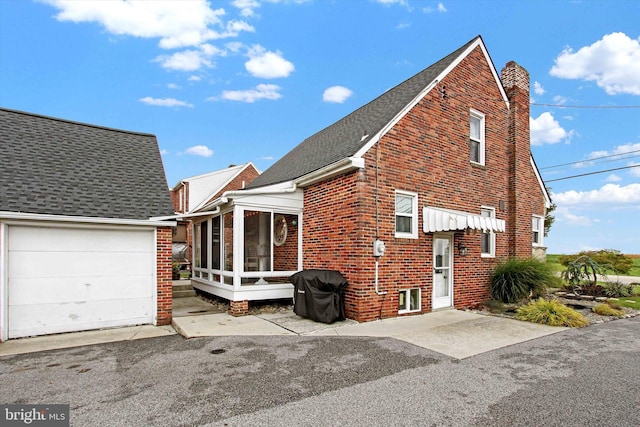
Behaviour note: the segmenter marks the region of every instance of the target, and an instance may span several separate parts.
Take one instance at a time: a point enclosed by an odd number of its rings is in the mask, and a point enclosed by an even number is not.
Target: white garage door
[[[8,333],[10,338],[129,325],[152,323],[155,315],[154,299],[155,285],[155,249],[154,234],[153,230],[55,228],[16,226],[8,226]]]

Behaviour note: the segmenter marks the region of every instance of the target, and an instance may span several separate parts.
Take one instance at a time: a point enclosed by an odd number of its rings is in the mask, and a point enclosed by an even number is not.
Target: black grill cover
[[[344,300],[344,293],[348,283],[342,274],[338,271],[330,270],[311,269],[301,271],[295,274],[290,277],[291,282],[294,286],[294,313],[300,316],[324,323],[332,323],[336,321],[345,319]]]

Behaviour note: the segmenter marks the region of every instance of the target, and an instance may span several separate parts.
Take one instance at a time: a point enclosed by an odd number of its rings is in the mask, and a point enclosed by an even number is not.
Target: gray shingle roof
[[[473,43],[479,38],[479,36],[419,73],[384,93],[377,98],[321,131],[306,139],[249,184],[248,188],[255,188],[287,181],[298,178],[341,160],[353,156],[375,135],[389,123],[439,75],[452,63]],[[366,132],[369,136],[363,139]]]
[[[0,211],[92,217],[127,219],[141,219],[174,214],[165,175],[155,135],[112,129],[0,108]]]

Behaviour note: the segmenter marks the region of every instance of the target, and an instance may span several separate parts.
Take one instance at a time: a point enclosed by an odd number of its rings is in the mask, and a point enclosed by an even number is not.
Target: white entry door
[[[453,279],[452,256],[452,239],[450,235],[435,235],[433,245],[433,297],[432,308],[435,309],[446,307],[451,307],[453,304]]]

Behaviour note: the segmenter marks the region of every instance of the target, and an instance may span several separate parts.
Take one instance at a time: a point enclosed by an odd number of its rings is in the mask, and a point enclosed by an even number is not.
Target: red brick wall
[[[220,197],[224,192],[229,191],[241,190],[257,177],[259,174],[257,170],[251,165],[250,165],[244,169],[244,170],[217,193],[211,198],[208,202],[212,201]]]
[[[287,237],[285,243],[280,246],[273,246],[274,255],[273,258],[275,271],[296,271],[298,268],[298,216],[296,215],[284,214],[287,224]],[[296,224],[293,224],[294,220]]]
[[[171,273],[172,261],[171,243],[172,235],[172,227],[157,227],[157,258],[156,262],[157,268],[157,325],[166,325],[171,323],[172,315],[172,277]]]
[[[185,193],[188,193],[188,183],[183,183],[185,184],[180,185],[176,190],[170,189],[170,195],[172,200],[174,212],[185,213],[187,210],[187,206],[185,206],[185,203],[188,203],[188,198],[185,198]],[[182,201],[182,206],[180,205]]]
[[[495,207],[497,218],[506,220],[509,227],[515,226],[509,216],[515,209],[514,200],[509,198],[509,112],[489,66],[479,48],[471,53],[366,154],[364,170],[338,177],[305,189],[304,199],[304,268],[327,268],[341,271],[350,283],[345,299],[347,316],[362,322],[397,315],[399,289],[422,288],[422,311],[431,311],[433,261],[432,246],[433,235],[422,232],[422,207],[427,206],[453,209],[479,214],[481,206]],[[454,306],[460,308],[476,304],[488,299],[488,275],[499,259],[509,256],[509,233],[497,233],[495,258],[481,258],[481,235],[459,232],[454,235]],[[419,224],[418,239],[395,238],[395,190],[403,190],[418,193]],[[486,114],[485,124],[486,158],[484,166],[471,164],[469,152],[469,126],[470,108]],[[531,253],[531,217],[524,219],[534,205],[542,209],[543,201],[538,184],[526,182],[531,195],[521,195],[532,207],[519,211],[517,223],[520,251]],[[382,297],[374,292],[375,259],[372,255],[372,244],[377,235],[387,244],[387,252],[379,261],[379,289],[388,293]],[[456,246],[460,240],[469,250],[467,257],[458,256]],[[378,232],[376,234],[376,180],[378,184]],[[521,159],[517,170],[524,175],[529,173]]]
[[[511,160],[510,189],[510,203],[513,208],[509,211],[508,232],[510,237],[509,242],[509,256],[530,257],[532,253],[532,244],[531,223],[533,214],[544,216],[543,194],[530,162],[530,124],[529,119],[530,113],[529,76],[526,70],[512,61],[507,64],[501,71],[501,79],[511,103],[511,109],[509,118],[510,134],[510,139],[509,143]]]

